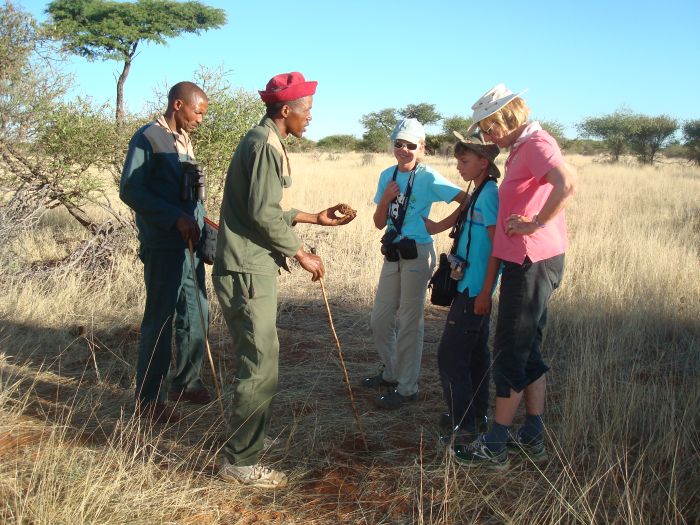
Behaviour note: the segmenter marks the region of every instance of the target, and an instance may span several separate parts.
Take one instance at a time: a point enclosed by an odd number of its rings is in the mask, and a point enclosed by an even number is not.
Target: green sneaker
[[[495,452],[490,449],[484,441],[484,436],[483,434],[471,443],[466,445],[455,445],[450,449],[454,457],[456,462],[467,467],[485,467],[494,470],[506,470],[509,466],[508,452],[507,447],[503,447],[503,451]]]
[[[525,442],[518,431],[510,431],[506,447],[509,452],[521,455],[525,457],[536,464],[546,461],[548,457],[543,438],[533,442]]]

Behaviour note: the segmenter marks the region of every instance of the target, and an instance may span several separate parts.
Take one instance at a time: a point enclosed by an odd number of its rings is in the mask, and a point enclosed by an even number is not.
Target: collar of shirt
[[[538,131],[542,130],[541,124],[537,121],[533,121],[528,124],[523,130],[518,138],[511,147],[511,151],[515,150],[516,148],[524,142],[532,135]]]
[[[185,131],[178,133],[172,130],[166,120],[164,115],[160,115],[156,121],[156,125],[166,129],[173,137],[175,150],[178,154],[190,156],[192,158],[194,158],[193,150],[189,136]]]

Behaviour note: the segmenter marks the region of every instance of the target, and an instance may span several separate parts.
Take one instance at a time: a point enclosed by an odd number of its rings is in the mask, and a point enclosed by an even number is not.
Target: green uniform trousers
[[[279,345],[276,328],[278,284],[276,276],[231,272],[212,277],[214,288],[220,303],[223,314],[231,334],[237,369],[235,374],[228,430],[230,434],[222,451],[230,462],[239,466],[255,465],[263,448],[264,439],[269,429],[271,417],[271,402],[277,391],[278,377]]]
[[[144,265],[144,278],[146,290],[146,304],[141,329],[136,378],[136,400],[145,403],[164,400],[165,394],[163,387],[171,362],[171,349],[173,314],[176,333],[176,343],[175,364],[172,376],[172,387],[178,389],[194,389],[202,386],[200,374],[205,344],[205,337],[199,313],[196,294],[199,293],[205,320],[205,326],[208,326],[208,306],[206,294],[204,264],[195,252],[194,259],[197,283],[193,279],[188,249],[154,249],[141,247],[139,255]]]

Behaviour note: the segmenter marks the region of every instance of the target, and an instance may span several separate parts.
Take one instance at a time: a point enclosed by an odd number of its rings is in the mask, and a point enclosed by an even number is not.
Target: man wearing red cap
[[[312,99],[318,83],[314,81],[306,81],[301,73],[293,72],[275,76],[269,81],[265,90],[258,92],[266,105],[266,114],[260,123],[248,132],[236,149],[227,173],[220,216],[220,227],[213,270],[213,284],[232,338],[237,360],[237,367],[229,426],[231,434],[222,450],[224,457],[220,475],[224,479],[266,488],[278,488],[286,485],[286,475],[258,464],[271,418],[271,401],[277,390],[279,345],[276,329],[277,295],[277,276],[281,267],[286,269],[286,257],[294,257],[305,270],[311,273],[314,281],[324,276],[324,265],[319,257],[303,250],[301,241],[292,228],[297,222],[336,227],[350,222],[355,215],[340,215],[340,204],[313,215],[294,209],[283,211],[280,205],[284,188],[291,186],[291,172],[288,156],[282,140],[290,134],[300,138],[311,120]]]

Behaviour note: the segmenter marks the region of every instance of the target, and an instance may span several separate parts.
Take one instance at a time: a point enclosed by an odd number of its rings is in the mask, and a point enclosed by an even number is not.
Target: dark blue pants
[[[142,248],[139,255],[144,265],[144,276],[146,291],[146,303],[141,329],[136,378],[136,399],[142,402],[163,401],[166,395],[162,390],[171,362],[171,346],[173,321],[175,325],[176,348],[172,378],[172,388],[190,390],[202,386],[200,374],[205,344],[205,334],[202,327],[195,293],[199,293],[203,311],[205,326],[208,326],[208,306],[206,294],[204,263],[195,251],[194,260],[197,282],[193,280],[188,250],[170,250]]]
[[[523,264],[504,262],[500,288],[498,317],[494,345],[494,379],[497,397],[510,397],[510,389],[520,392],[550,369],[543,361],[540,348],[547,319],[547,304],[552,293],[559,285],[563,275],[564,263],[564,253],[551,258],[533,263],[527,257]]]
[[[489,378],[490,358],[488,346],[490,315],[480,316],[474,314],[474,298],[468,297],[468,291],[457,295],[451,306],[438,350],[438,363],[440,376],[448,409],[455,424],[468,431],[476,431],[477,421],[481,421],[487,415],[489,392]]]

